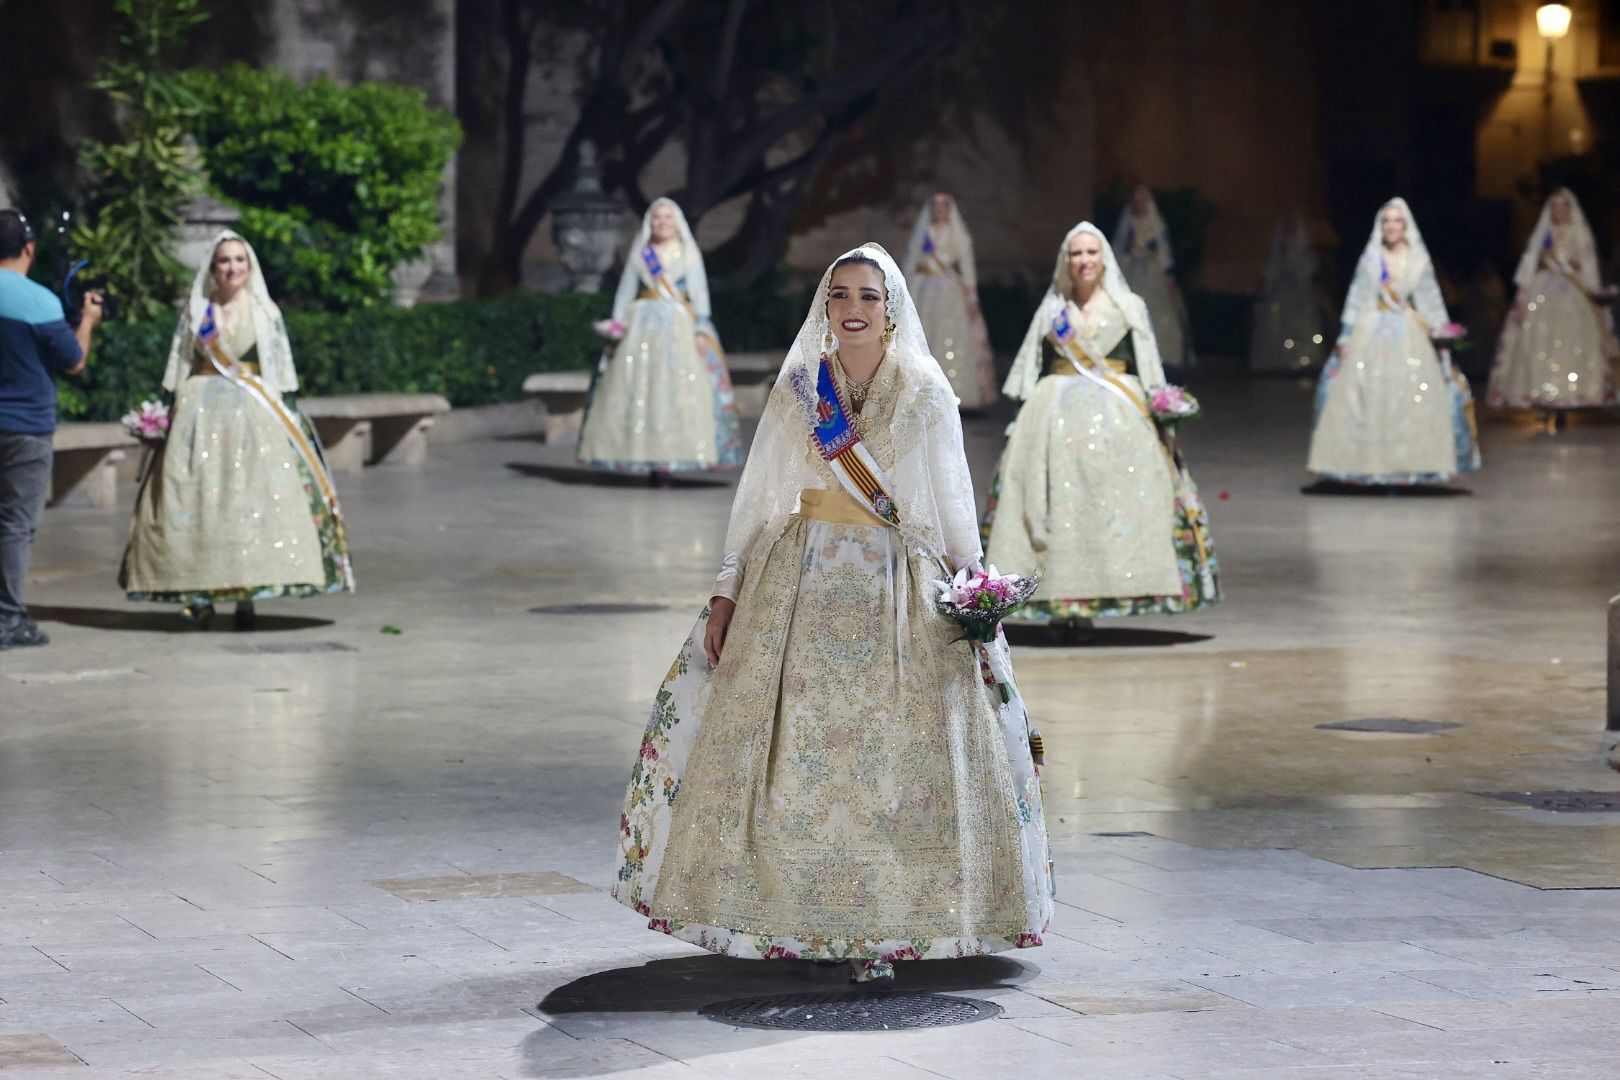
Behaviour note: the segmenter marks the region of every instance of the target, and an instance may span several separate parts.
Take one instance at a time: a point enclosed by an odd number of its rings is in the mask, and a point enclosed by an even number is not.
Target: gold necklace
[[[842,386],[851,403],[858,411],[863,406],[867,399],[873,384],[881,367],[881,359],[878,367],[865,382],[859,383],[850,378],[839,360],[835,357],[839,379]]]

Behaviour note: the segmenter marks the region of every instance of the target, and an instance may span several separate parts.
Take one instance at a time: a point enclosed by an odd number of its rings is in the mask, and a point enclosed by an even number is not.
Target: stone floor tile
[[[408,901],[431,901],[541,895],[595,891],[592,887],[554,871],[388,879],[373,881],[372,884]]]
[[[39,1034],[0,1034],[0,1071],[50,1066],[76,1066],[84,1064],[81,1060],[52,1038]]]

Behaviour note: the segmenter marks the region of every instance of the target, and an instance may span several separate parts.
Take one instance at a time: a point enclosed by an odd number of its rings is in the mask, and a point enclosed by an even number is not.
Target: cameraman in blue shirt
[[[56,415],[55,375],[75,375],[84,369],[90,350],[92,332],[102,319],[101,296],[87,292],[78,329],[69,328],[62,304],[52,292],[26,277],[36,254],[35,235],[26,217],[14,209],[0,209],[0,649],[49,643],[47,636],[28,615],[22,599],[31,546],[49,491]]]

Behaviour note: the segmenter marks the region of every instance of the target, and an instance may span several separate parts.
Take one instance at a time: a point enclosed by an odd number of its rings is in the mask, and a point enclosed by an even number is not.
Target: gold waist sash
[[[889,523],[880,519],[851,495],[842,489],[826,489],[808,488],[801,490],[799,500],[799,515],[807,519],[850,525],[892,527]]]
[[[641,300],[668,300],[672,298],[669,295],[647,287],[643,287],[637,298]],[[680,298],[680,302],[685,303],[686,299],[684,293]]]
[[[1077,375],[1081,374],[1069,357],[1060,355],[1055,360],[1051,369],[1051,374],[1066,375]],[[1105,361],[1113,373],[1123,375],[1128,373],[1128,366],[1127,361],[1109,358]]]
[[[222,374],[213,364],[206,361],[193,369],[192,375],[217,376]],[[255,375],[260,375],[260,364],[255,361],[236,361],[236,365],[240,368]]]

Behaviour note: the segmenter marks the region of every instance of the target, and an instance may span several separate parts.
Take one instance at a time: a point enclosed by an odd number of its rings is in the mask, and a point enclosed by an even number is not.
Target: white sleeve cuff
[[[710,597],[720,596],[735,601],[740,590],[742,579],[742,569],[740,556],[735,553],[729,553],[724,556],[721,569],[715,580]]]

